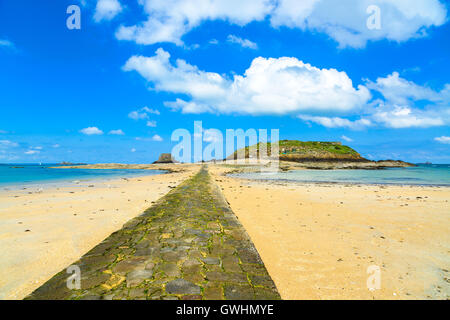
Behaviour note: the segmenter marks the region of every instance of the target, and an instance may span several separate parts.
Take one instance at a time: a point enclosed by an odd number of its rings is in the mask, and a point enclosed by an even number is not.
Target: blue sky
[[[342,1],[338,7],[333,0],[305,0],[300,7],[298,1],[278,0],[232,1],[210,0],[179,1],[135,0],[36,1],[34,0],[0,1],[0,162],[111,162],[146,163],[154,161],[161,152],[169,152],[176,143],[171,141],[171,132],[180,127],[193,132],[194,121],[203,121],[203,128],[232,129],[266,128],[280,129],[280,139],[343,141],[370,159],[392,158],[415,162],[450,163],[450,62],[448,10],[443,0],[419,0],[404,6],[404,1]],[[73,4],[81,7],[81,30],[69,30],[66,25],[68,6]],[[368,29],[366,20],[373,15],[365,10],[372,4],[379,6],[380,29]]]

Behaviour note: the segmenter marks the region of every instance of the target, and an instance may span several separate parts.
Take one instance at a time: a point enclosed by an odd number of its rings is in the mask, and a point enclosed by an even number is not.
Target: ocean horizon
[[[53,167],[62,166],[59,164],[51,164],[13,163],[8,164],[0,164],[0,186],[15,186],[44,183],[65,182],[76,180],[91,180],[121,178],[160,174],[164,172],[158,170],[128,169],[58,169]]]
[[[284,172],[270,173],[254,173],[256,172],[234,174],[231,176],[249,179],[264,180],[272,180],[313,183],[331,183],[366,184],[412,185],[435,186],[450,186],[450,164],[417,164],[417,167],[397,168],[389,168],[378,170],[352,169],[320,170],[309,169]]]
[[[417,167],[405,168],[390,168],[379,170],[349,169],[321,170],[307,169],[265,174],[257,173],[238,173],[231,176],[249,179],[321,183],[379,184],[450,186],[450,164],[417,164]],[[56,164],[8,163],[10,164],[0,164],[0,186],[11,186],[60,182],[65,182],[75,180],[109,179],[161,174],[161,170],[123,169],[62,169],[52,168],[62,165]]]

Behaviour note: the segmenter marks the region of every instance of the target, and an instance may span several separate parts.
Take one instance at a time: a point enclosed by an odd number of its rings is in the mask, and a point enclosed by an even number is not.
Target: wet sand
[[[210,173],[221,188],[232,209],[252,239],[283,299],[448,299],[450,295],[450,188],[397,186],[376,186],[329,184],[297,184],[281,182],[252,181],[222,176],[231,168],[209,165]],[[133,217],[139,215],[172,188],[199,170],[199,165],[167,166],[188,171],[122,180],[83,183],[76,185],[46,189],[38,193],[36,189],[0,191],[0,299],[21,299],[41,285],[56,273],[71,264]],[[381,268],[381,290],[369,291],[367,287],[367,268],[374,265]]]
[[[69,185],[60,188],[52,187],[40,191],[38,186],[22,190],[0,191],[0,269],[0,299],[21,299],[41,285],[55,274],[72,263],[132,218],[141,214],[157,200],[198,170],[199,166],[183,166],[188,171],[182,172],[106,181],[92,181]]]
[[[377,186],[330,184],[299,184],[280,182],[253,181],[221,176],[227,169],[216,165],[210,169],[235,213],[249,234],[259,252],[283,299],[449,299],[450,292],[450,187]],[[372,265],[379,266],[381,271],[381,290],[369,291],[367,287],[367,268]]]

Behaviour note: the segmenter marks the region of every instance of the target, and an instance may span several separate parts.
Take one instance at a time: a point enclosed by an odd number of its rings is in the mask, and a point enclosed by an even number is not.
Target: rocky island
[[[281,170],[311,169],[377,169],[407,167],[413,167],[416,165],[399,160],[385,160],[375,161],[369,160],[363,157],[356,151],[350,147],[342,144],[341,142],[331,142],[309,141],[305,142],[296,140],[281,140],[279,143],[279,156]],[[237,160],[239,154],[245,154],[246,159],[251,158],[250,153],[250,148],[246,146],[245,150],[237,150],[225,160]],[[271,144],[267,142],[266,146],[269,157],[271,156]],[[259,155],[260,142],[256,147],[257,155]]]
[[[177,163],[177,161],[173,158],[171,153],[162,153],[159,157],[157,161],[153,162],[153,164],[168,164]]]

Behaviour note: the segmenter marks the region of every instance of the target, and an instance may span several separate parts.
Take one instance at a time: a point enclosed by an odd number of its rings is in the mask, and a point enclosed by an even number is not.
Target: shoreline
[[[226,174],[226,176],[231,178],[244,180],[251,181],[259,181],[267,183],[289,183],[295,185],[326,185],[324,184],[338,185],[347,186],[345,185],[358,186],[387,186],[410,187],[429,187],[446,188],[450,188],[450,184],[446,185],[434,184],[415,184],[393,183],[373,183],[351,182],[346,182],[324,181],[293,180],[287,179],[262,179],[242,177],[238,176],[234,176],[235,172],[230,174]]]
[[[450,202],[450,189],[446,187],[381,185],[364,185],[317,183],[296,183],[241,179],[226,174],[233,169],[216,166],[211,170],[231,207],[249,234],[284,300],[312,299],[448,299],[450,295],[450,250],[450,227],[449,222]],[[369,291],[367,287],[367,268],[374,265],[381,268],[381,290]]]
[[[29,190],[0,190],[0,250],[3,254],[0,260],[0,299],[21,299],[41,285],[56,273],[78,259],[112,233],[118,230],[131,219],[142,214],[145,210],[195,172],[195,166],[186,166],[181,170],[171,173],[123,179],[119,178],[114,180],[91,182],[87,184],[52,188],[29,194]]]
[[[366,184],[309,182],[251,179],[229,176],[235,171],[235,167],[208,164],[212,180],[221,188],[224,197],[252,240],[283,299],[448,299],[450,295],[450,227],[448,221],[450,209],[450,191],[448,187],[408,185],[374,185]],[[157,165],[170,173],[66,186],[29,194],[27,190],[0,190],[0,251],[5,252],[0,261],[0,299],[21,299],[71,263],[79,258],[130,220],[140,215],[170,191],[198,171],[201,164],[178,165]],[[367,268],[370,264],[380,266],[383,280],[381,290],[371,292],[366,288]]]
[[[325,180],[301,180],[293,178],[283,178],[282,174],[291,174],[307,172],[315,172],[319,173],[319,179],[327,179],[320,176],[329,172],[335,173],[340,172],[351,173],[364,171],[370,173],[378,171],[384,171],[391,170],[401,175],[402,170],[414,170],[420,168],[420,166],[413,167],[397,168],[372,169],[362,168],[337,168],[337,167],[326,169],[286,166],[286,164],[280,163],[279,171],[275,172],[270,172],[260,171],[265,167],[258,165],[250,165],[246,164],[238,165],[233,165],[227,164],[222,166],[229,170],[225,173],[229,176],[235,178],[269,182],[274,181],[285,183],[297,184],[331,184],[354,185],[406,186],[435,187],[450,187],[450,181],[447,183],[446,179],[439,179],[442,180],[434,183],[433,181],[420,183],[420,180],[423,180],[423,176],[411,177],[406,176],[401,178],[391,177],[387,176],[381,180],[390,180],[395,182],[357,181],[365,178],[357,177],[351,181],[339,181],[339,179],[333,181]],[[410,179],[418,181],[414,183],[403,181]],[[450,165],[444,164],[438,166],[450,167]],[[274,179],[269,176],[280,175]],[[398,182],[394,180],[403,180]],[[414,173],[415,171],[410,171]]]
[[[84,183],[105,183],[109,181],[146,177],[156,175],[167,174],[170,172],[163,170],[158,170],[166,172],[154,173],[151,174],[143,172],[140,174],[129,174],[119,175],[103,176],[63,178],[59,179],[38,180],[26,182],[0,183],[0,191],[9,191],[20,190],[24,188],[29,189],[39,187],[43,189],[54,188],[62,188],[76,186],[80,186]],[[128,170],[126,169],[116,169],[119,170]],[[97,170],[104,170],[102,169],[94,169]],[[157,171],[156,169],[153,171]]]
[[[119,231],[112,234],[102,242],[73,264],[80,267],[81,277],[81,287],[78,291],[67,288],[67,274],[65,268],[25,299],[46,300],[50,299],[89,300],[216,300],[229,300],[280,299],[279,293],[246,232],[228,206],[220,191],[211,178],[206,168],[202,166],[198,172],[160,200],[140,216],[131,220]]]

